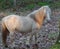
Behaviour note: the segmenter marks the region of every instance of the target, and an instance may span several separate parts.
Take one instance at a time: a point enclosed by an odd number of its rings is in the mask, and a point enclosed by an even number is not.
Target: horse
[[[2,38],[3,44],[6,48],[8,45],[7,44],[7,40],[6,42],[7,38],[8,34],[9,35],[11,40],[11,44],[12,44],[14,40],[13,41],[14,37],[14,33],[17,31],[24,35],[28,33],[29,32],[31,32],[36,29],[40,29],[43,23],[43,22],[45,19],[45,17],[47,21],[50,21],[51,20],[50,15],[51,17],[51,8],[50,10],[49,6],[43,6],[38,9],[30,13],[26,16],[13,15],[9,15],[3,18],[2,19]]]

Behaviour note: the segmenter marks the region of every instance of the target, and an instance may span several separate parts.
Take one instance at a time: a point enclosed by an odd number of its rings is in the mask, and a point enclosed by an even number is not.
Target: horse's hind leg
[[[14,31],[10,31],[10,34],[9,34],[11,42],[10,46],[13,48],[15,45],[14,41],[15,37],[15,33],[14,35],[15,32]]]
[[[4,24],[2,22],[2,37],[3,45],[6,47],[8,47],[6,41],[7,40],[7,36],[9,33],[9,32]]]

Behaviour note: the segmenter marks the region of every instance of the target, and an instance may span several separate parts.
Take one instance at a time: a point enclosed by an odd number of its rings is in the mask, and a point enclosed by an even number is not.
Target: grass
[[[60,44],[58,43],[54,45],[49,49],[60,49]]]
[[[30,10],[34,8],[35,6],[35,4],[30,4],[28,5],[24,8],[29,9],[30,9]]]
[[[36,3],[26,4],[24,8],[21,10],[31,10],[35,7],[38,6],[42,7],[40,6],[48,5],[54,8],[56,7],[60,7],[60,2],[55,3],[43,2],[38,2]],[[1,0],[0,7],[1,9],[12,8],[14,7],[13,2],[12,0],[9,0],[9,3],[7,5],[5,0],[4,0],[2,2]],[[28,1],[27,0],[27,2],[28,2]]]
[[[37,5],[41,6],[48,5],[50,4],[46,2],[38,2]]]
[[[23,8],[26,10],[31,10],[37,6],[41,6],[39,7],[46,5],[50,6],[52,8],[59,8],[60,6],[60,2],[53,3],[45,2],[40,2],[36,3],[28,4]]]
[[[34,3],[26,5],[25,9],[29,10],[28,9],[30,10],[34,8],[36,6],[40,6],[40,7],[45,5],[49,5],[49,3],[45,2],[37,2],[39,3]]]

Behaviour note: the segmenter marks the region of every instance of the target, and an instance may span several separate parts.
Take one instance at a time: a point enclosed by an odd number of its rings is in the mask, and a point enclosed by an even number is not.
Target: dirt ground
[[[52,45],[54,45],[57,39],[59,33],[59,19],[60,19],[60,10],[59,9],[56,9],[56,10],[52,11],[52,15],[51,18],[52,19],[50,23],[47,23],[44,21],[44,22],[39,32],[37,33],[37,40],[36,41],[38,42],[35,44],[35,40],[32,40],[32,45],[28,45],[27,47],[26,43],[29,42],[28,38],[30,35],[24,36],[24,37],[20,37],[20,33],[18,33],[16,34],[16,37],[14,42],[15,42],[15,47],[16,49],[23,49],[24,48],[24,49],[33,49],[34,48],[34,49],[49,49]],[[30,13],[31,11],[26,11],[26,12],[6,12],[4,13],[2,12],[0,13],[0,31],[1,31],[1,20],[4,16],[1,15],[18,14],[18,15],[25,15],[26,16],[27,14]],[[2,45],[2,37],[1,37],[1,32],[0,32],[0,49],[3,49],[3,45]],[[8,38],[8,43],[9,43],[9,38]],[[34,37],[31,38],[34,39]],[[24,40],[24,39],[26,39]],[[3,14],[2,13],[3,13]],[[35,45],[34,44],[35,44]],[[9,48],[8,49],[9,49]]]

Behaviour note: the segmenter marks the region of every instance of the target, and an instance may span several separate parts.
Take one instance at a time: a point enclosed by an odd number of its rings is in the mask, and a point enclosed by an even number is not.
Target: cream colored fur
[[[12,42],[14,37],[13,37],[14,36],[14,32],[17,31],[23,34],[27,34],[28,32],[32,32],[34,29],[40,29],[43,23],[45,17],[47,17],[47,20],[50,20],[51,11],[50,8],[48,6],[42,6],[41,8],[38,9],[39,9],[32,12],[26,16],[24,17],[23,16],[18,16],[18,15],[9,15],[7,16],[2,19],[2,27],[3,27],[3,29],[2,29],[2,33],[4,33],[3,31],[5,31],[3,30],[4,28],[5,30],[7,29],[10,33],[9,35],[10,35],[10,37],[12,41]],[[4,36],[1,36],[4,37]],[[3,24],[5,24],[3,25]],[[5,29],[5,28],[7,28]],[[5,33],[7,33],[5,32]],[[7,36],[7,35],[6,35]],[[4,41],[4,40],[3,40]],[[6,41],[6,40],[5,40]],[[3,43],[4,43],[4,42]]]

